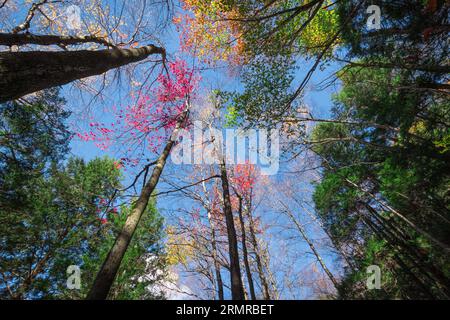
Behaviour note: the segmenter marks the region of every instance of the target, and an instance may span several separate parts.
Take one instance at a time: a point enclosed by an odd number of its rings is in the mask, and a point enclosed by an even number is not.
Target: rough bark
[[[157,184],[171,150],[176,140],[177,133],[187,114],[187,109],[177,122],[176,128],[172,134],[172,138],[168,142],[158,159],[152,173],[151,177],[142,190],[140,195],[133,208],[115,242],[96,277],[93,285],[87,297],[88,300],[102,300],[106,299],[125,253],[141,218],[149,202],[151,195]]]
[[[19,98],[28,94],[51,87],[63,85],[78,79],[101,74],[112,69],[145,59],[150,55],[157,54],[161,54],[164,59],[165,49],[152,45],[130,49],[118,49],[118,48],[94,51],[90,50],[68,51],[57,51],[53,52],[45,51],[11,52],[0,52],[0,103]]]

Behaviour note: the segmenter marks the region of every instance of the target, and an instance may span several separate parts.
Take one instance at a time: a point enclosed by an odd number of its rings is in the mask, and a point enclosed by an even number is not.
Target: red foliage
[[[163,143],[167,140],[174,128],[178,117],[185,109],[187,98],[192,96],[198,84],[200,77],[194,73],[193,69],[188,68],[186,62],[182,60],[177,60],[168,64],[169,70],[168,74],[161,74],[157,79],[157,87],[152,90],[150,95],[145,95],[139,94],[136,98],[136,104],[130,105],[118,111],[115,115],[115,121],[108,126],[103,123],[93,122],[89,124],[92,129],[88,132],[82,133],[77,133],[77,136],[84,141],[93,141],[97,147],[103,150],[108,148],[115,143],[121,146],[144,145],[152,152],[156,152]],[[132,159],[125,157],[115,167],[120,168],[127,163],[136,164],[140,159]],[[131,147],[127,150],[131,152]]]
[[[248,163],[244,164],[239,164],[235,166],[234,173],[231,180],[236,190],[242,197],[246,197],[250,195],[253,188],[254,188],[256,181],[256,170],[254,165]]]

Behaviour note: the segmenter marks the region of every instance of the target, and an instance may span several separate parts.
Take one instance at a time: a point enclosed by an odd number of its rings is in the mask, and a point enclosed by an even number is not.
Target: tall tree
[[[173,130],[170,134],[164,147],[157,160],[153,163],[146,165],[143,171],[148,172],[150,166],[155,165],[148,180],[143,187],[139,196],[133,205],[132,209],[106,258],[98,273],[91,289],[87,297],[89,299],[106,299],[120,266],[122,260],[143,214],[158,183],[167,160],[173,147],[177,141],[179,130],[187,126],[190,103],[190,98],[195,87],[192,69],[190,71],[182,61],[178,61],[170,64],[174,79],[167,75],[158,78],[160,85],[155,98],[157,102],[165,105],[174,104],[175,115],[171,117],[166,115],[167,110],[157,109],[162,114],[160,120],[167,130]],[[146,113],[148,110],[143,110],[144,106],[140,105],[134,109],[136,118],[129,120],[135,129],[148,133],[150,128],[145,125],[150,120],[147,116],[154,116]]]
[[[109,70],[129,65],[136,62],[143,61],[150,56],[159,55],[165,62],[165,51],[162,47],[155,45],[155,39],[164,27],[171,8],[169,1],[120,1],[109,3],[100,0],[88,1],[84,0],[68,1],[56,1],[39,0],[35,1],[23,1],[17,5],[6,0],[1,13],[4,18],[0,23],[0,47],[4,48],[0,53],[0,76],[1,80],[0,103],[21,97],[39,90],[62,85],[88,77],[103,74]],[[158,16],[148,14],[149,8],[159,6]],[[134,81],[142,76],[130,69],[128,73]],[[100,91],[108,82],[104,75]],[[149,62],[154,67],[157,63]]]
[[[109,298],[115,300],[152,300],[165,298],[164,288],[161,284],[167,279],[166,258],[163,242],[163,219],[157,210],[155,201],[151,201],[143,215],[120,266],[117,277],[109,293]],[[82,281],[83,286],[80,291],[66,290],[62,296],[72,298],[74,294],[76,298],[84,298],[90,288],[97,272],[113,244],[117,234],[123,226],[131,208],[123,204],[119,208],[115,207],[110,212],[104,222],[104,227],[102,231],[102,239],[81,257],[83,262],[81,269]]]
[[[151,55],[160,54],[165,60],[165,49],[151,45],[139,48],[123,49],[119,48],[93,51],[87,50],[52,52],[33,51],[21,52],[0,52],[0,74],[1,82],[0,103],[21,97],[27,94],[48,88],[64,85],[75,80],[91,76],[99,75],[111,69],[126,65],[130,63],[142,61]]]
[[[401,281],[391,283],[387,275],[386,291],[378,292],[389,297],[448,297],[447,259],[449,218],[446,209],[448,202],[442,188],[448,184],[447,151],[435,143],[444,139],[448,130],[447,115],[443,111],[446,107],[446,102],[441,93],[430,91],[416,91],[413,85],[423,77],[409,71],[399,72],[384,69],[368,70],[361,66],[344,70],[342,77],[345,86],[336,99],[335,119],[339,123],[323,123],[316,127],[312,140],[312,147],[321,157],[324,168],[323,179],[316,190],[314,199],[326,226],[337,242],[357,242],[363,253],[352,258],[360,271],[355,271],[345,283],[347,295],[365,293],[351,290],[351,280],[359,281],[364,268],[371,264],[381,264],[391,271],[391,276],[399,274]],[[410,273],[409,269],[421,271]],[[383,252],[391,253],[383,257]]]
[[[0,105],[1,122],[0,175],[1,186],[0,209],[1,232],[0,243],[0,272],[1,276],[0,295],[6,299],[29,299],[57,297],[66,287],[66,270],[69,265],[81,265],[82,255],[86,253],[86,248],[100,240],[98,233],[103,227],[99,212],[103,209],[100,203],[102,198],[108,197],[119,184],[120,172],[115,168],[111,159],[95,159],[87,163],[79,159],[70,158],[67,162],[63,162],[67,154],[70,137],[64,121],[70,114],[64,111],[64,101],[60,98],[56,90],[45,91],[25,105],[19,105],[16,101]]]

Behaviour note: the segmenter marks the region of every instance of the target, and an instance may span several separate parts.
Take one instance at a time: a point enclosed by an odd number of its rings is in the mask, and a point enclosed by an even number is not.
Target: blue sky
[[[64,87],[64,94],[68,97],[70,109],[75,111],[71,118],[72,127],[87,128],[88,122],[93,121],[109,123],[113,118],[111,112],[113,106],[125,106],[131,102],[128,93],[130,89],[126,86],[112,86],[104,92],[106,99],[88,105],[89,98],[81,99],[76,91],[73,91],[70,85]],[[283,230],[275,226],[268,230],[267,241],[272,258],[271,263],[275,266],[280,265],[289,260],[287,256],[283,257],[282,250],[288,250],[290,259],[296,262],[291,267],[293,274],[302,278],[302,274],[310,270],[315,261],[307,245],[295,230]],[[305,93],[303,100],[315,117],[329,118],[332,104],[331,95],[339,88],[331,87],[319,91],[316,86],[338,69],[338,65],[332,64],[322,71],[318,69],[311,79]],[[171,196],[158,198],[158,207],[169,223],[177,223],[171,219],[183,214],[180,208],[192,208],[195,204],[190,200],[183,198],[181,194],[172,194]],[[223,69],[207,71],[202,74],[201,91],[206,93],[210,89],[226,86],[230,90],[240,88],[239,79],[228,76]],[[94,144],[81,141],[75,137],[71,142],[71,153],[86,160],[105,155],[115,158],[120,158],[120,154],[111,150],[103,151],[97,148]],[[299,214],[300,219],[304,224],[310,239],[323,239],[325,235],[292,200],[286,200],[293,211]],[[281,224],[292,225],[289,221],[267,205],[263,205],[257,212],[266,223],[272,225],[276,221]],[[179,55],[178,41],[179,37],[175,30],[171,30],[161,40],[169,54],[169,58]],[[311,298],[312,292],[310,286],[299,282],[295,293],[285,293],[281,298]],[[341,266],[336,263],[336,255],[328,249],[320,250],[326,263],[331,270],[337,273],[341,272]],[[311,62],[299,61],[295,77],[294,85],[299,83],[309,69]],[[189,173],[190,167],[179,168],[173,165],[169,159],[165,177],[174,173]],[[297,185],[307,190],[303,196],[311,205],[310,197],[312,188],[307,177]],[[128,184],[134,177],[136,170],[128,169],[125,172],[124,185]],[[271,178],[275,181],[282,181],[286,179],[292,179],[292,174],[281,173]],[[193,283],[186,274],[180,273],[181,282],[188,285]],[[171,190],[169,186],[162,181],[158,186],[158,190]],[[285,273],[281,272],[275,275],[278,281],[282,284]],[[228,272],[223,272],[224,281],[228,281]],[[282,164],[280,172],[286,171],[286,167]],[[149,158],[153,159],[157,156],[149,154]],[[316,268],[320,269],[318,263]]]

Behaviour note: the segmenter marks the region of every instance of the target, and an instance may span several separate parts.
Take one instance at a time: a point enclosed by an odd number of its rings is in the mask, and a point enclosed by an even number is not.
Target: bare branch
[[[209,180],[216,178],[220,178],[222,176],[218,175],[215,175],[210,177],[196,182],[192,184],[187,185],[173,190],[162,192],[152,195],[154,197],[161,195],[166,194],[177,192],[197,185]]]
[[[28,30],[30,27],[31,20],[34,18],[35,12],[41,6],[47,3],[49,1],[47,0],[41,0],[40,2],[34,3],[32,5],[30,9],[29,10],[24,22],[21,24],[15,27],[12,32],[15,33],[22,32],[20,31]]]

